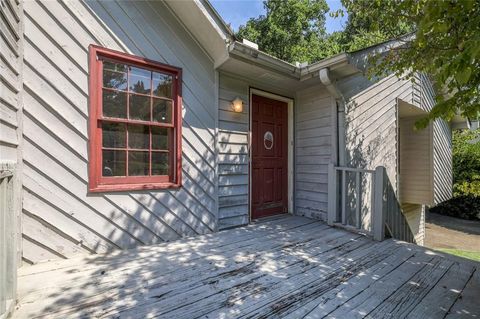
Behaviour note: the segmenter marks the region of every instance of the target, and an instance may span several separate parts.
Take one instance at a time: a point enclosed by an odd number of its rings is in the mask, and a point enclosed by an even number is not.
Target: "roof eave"
[[[268,54],[237,41],[235,41],[228,46],[229,54],[230,58],[238,58],[245,59],[260,66],[273,70],[281,74],[298,79],[300,78],[300,68],[280,59],[274,57]]]
[[[352,66],[350,56],[348,53],[341,53],[306,66],[301,69],[300,81],[304,81],[313,77],[318,77],[319,71],[323,69],[327,68],[334,73],[336,70],[350,66]]]

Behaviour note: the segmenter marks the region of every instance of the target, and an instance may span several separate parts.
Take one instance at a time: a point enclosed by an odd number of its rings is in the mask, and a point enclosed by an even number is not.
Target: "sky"
[[[251,17],[256,17],[265,13],[262,0],[209,0],[225,21],[226,23],[230,23],[234,31],[238,31],[239,26],[246,23]],[[346,23],[347,17],[339,18],[332,18],[327,14],[326,28],[328,33],[335,31],[342,30]],[[342,7],[340,0],[326,0],[332,12]]]

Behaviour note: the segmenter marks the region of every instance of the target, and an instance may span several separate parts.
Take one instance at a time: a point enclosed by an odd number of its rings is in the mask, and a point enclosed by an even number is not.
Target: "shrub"
[[[466,180],[459,182],[454,183],[453,188],[453,193],[454,197],[463,196],[480,196],[480,175],[475,175],[470,181]]]
[[[480,196],[480,143],[478,140],[480,136],[480,128],[474,131],[466,130],[458,131],[454,131],[453,136],[453,150],[452,154],[453,168],[453,186],[454,196],[473,195]]]
[[[480,196],[468,195],[470,196],[463,196],[455,197],[449,200],[443,202],[432,208],[430,208],[430,212],[436,213],[449,216],[470,220],[480,220]]]
[[[462,131],[458,130],[453,132],[453,149],[452,153],[453,175],[453,198],[441,203],[430,209],[431,212],[471,220],[480,220],[480,142],[478,141],[480,136],[480,128],[475,131],[465,130]]]

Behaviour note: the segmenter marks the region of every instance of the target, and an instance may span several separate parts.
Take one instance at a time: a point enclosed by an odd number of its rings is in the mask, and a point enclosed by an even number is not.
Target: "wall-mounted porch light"
[[[238,97],[237,97],[231,102],[233,110],[233,111],[237,113],[241,113],[243,110],[243,100]]]

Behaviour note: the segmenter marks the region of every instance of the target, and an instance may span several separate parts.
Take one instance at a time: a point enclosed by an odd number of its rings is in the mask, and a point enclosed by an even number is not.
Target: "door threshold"
[[[285,213],[281,213],[269,216],[261,217],[253,219],[251,219],[251,224],[255,223],[268,221],[280,219],[284,218],[288,216],[293,216],[293,214],[287,212]]]

